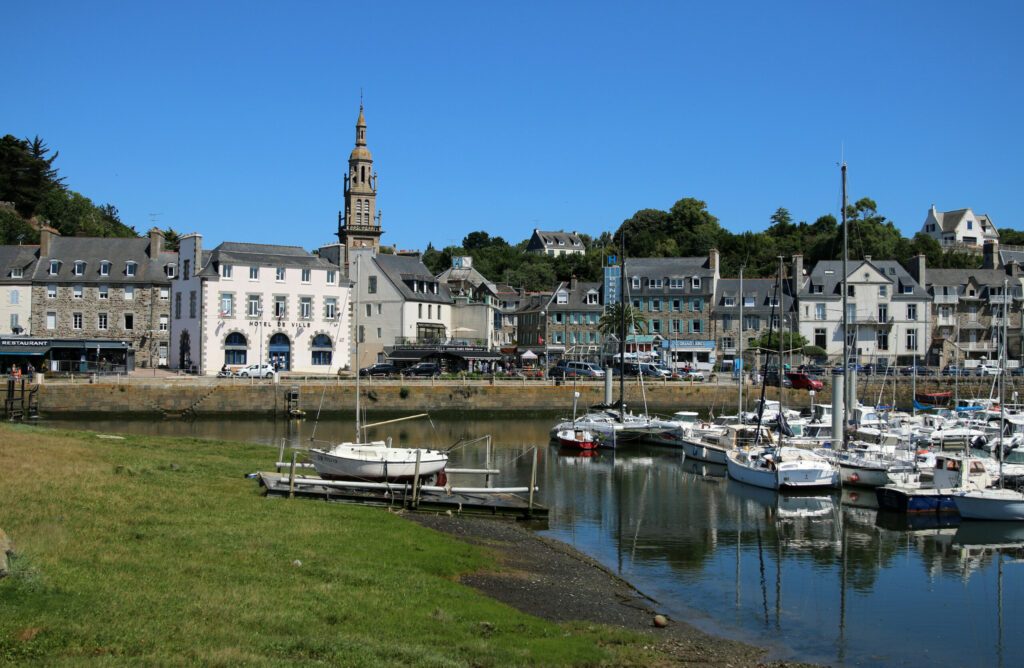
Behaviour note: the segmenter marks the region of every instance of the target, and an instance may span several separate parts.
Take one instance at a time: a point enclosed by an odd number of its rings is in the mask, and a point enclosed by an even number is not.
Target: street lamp
[[[256,310],[259,342],[259,356],[258,363],[263,364],[263,340],[262,336],[263,324],[262,320],[263,310],[262,304],[258,305]]]
[[[547,352],[548,350],[547,329],[546,310],[540,310],[540,317],[542,322],[543,334],[540,340],[543,342],[544,348],[542,353],[545,367],[546,369],[548,362],[548,356]]]

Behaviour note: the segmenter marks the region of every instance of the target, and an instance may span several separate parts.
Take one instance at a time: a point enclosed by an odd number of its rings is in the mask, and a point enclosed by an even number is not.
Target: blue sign
[[[621,294],[620,285],[621,267],[617,266],[609,266],[604,268],[604,277],[605,305],[609,306],[619,303],[621,298]]]

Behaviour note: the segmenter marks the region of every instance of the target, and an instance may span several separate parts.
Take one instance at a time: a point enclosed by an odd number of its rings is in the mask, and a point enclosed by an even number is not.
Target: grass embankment
[[[79,663],[87,658],[103,663],[307,664],[313,662],[350,665],[482,665],[644,663],[659,660],[645,649],[638,634],[591,625],[557,625],[523,614],[456,582],[458,574],[496,567],[492,554],[377,509],[301,500],[266,500],[245,473],[267,467],[277,452],[265,447],[191,439],[141,437],[107,440],[88,433],[2,425],[0,431],[0,525],[16,544],[11,576],[0,581],[0,662]]]

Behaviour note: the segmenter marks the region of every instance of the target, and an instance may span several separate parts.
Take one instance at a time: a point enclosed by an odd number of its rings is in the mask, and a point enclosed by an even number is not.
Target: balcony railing
[[[934,304],[947,305],[953,305],[957,304],[959,300],[959,296],[955,294],[935,294],[933,300]]]
[[[1012,296],[1007,294],[1001,294],[997,295],[989,295],[989,303],[993,305],[1004,305],[1012,303]]]
[[[996,348],[996,343],[992,341],[984,341],[980,342],[960,342],[955,344],[964,351],[994,351]]]

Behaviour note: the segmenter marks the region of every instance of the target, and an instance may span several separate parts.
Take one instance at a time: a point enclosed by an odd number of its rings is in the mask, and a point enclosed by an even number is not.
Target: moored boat
[[[730,477],[740,482],[768,489],[801,489],[834,487],[837,483],[837,474],[833,465],[819,455],[806,450],[790,447],[756,447],[733,450],[727,453],[727,468]]]
[[[406,448],[391,448],[383,441],[374,441],[366,443],[340,443],[329,449],[310,448],[309,458],[320,477],[332,480],[385,480],[410,479],[417,474],[417,455],[419,456],[418,473],[421,477],[428,478],[443,471],[448,461],[448,453],[437,450]]]
[[[557,432],[556,438],[560,446],[570,448],[575,448],[585,450],[591,450],[596,448],[600,445],[600,441],[591,431],[579,428],[573,429],[563,429]]]

